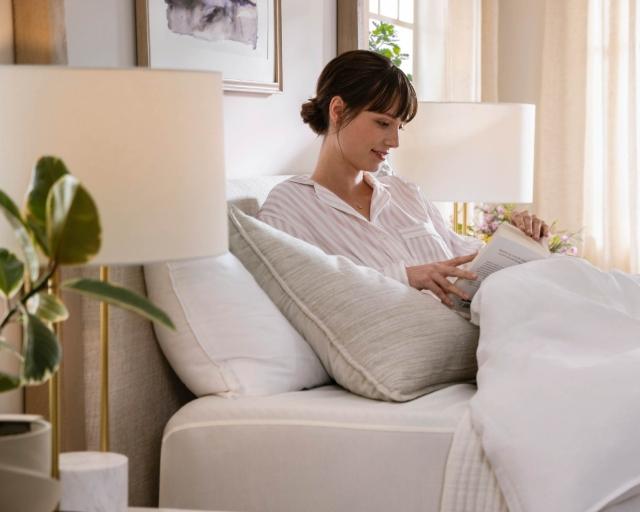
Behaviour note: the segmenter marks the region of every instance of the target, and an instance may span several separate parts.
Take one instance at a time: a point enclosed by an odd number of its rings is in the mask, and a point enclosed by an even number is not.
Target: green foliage
[[[47,325],[38,317],[30,313],[22,314],[24,344],[23,355],[24,359],[21,380],[26,384],[38,384],[49,379],[52,374],[58,369],[60,360],[61,352],[60,345],[55,335]]]
[[[389,23],[372,21],[374,27],[369,34],[369,49],[390,59],[393,64],[399,67],[402,63],[402,61],[408,59],[408,53],[403,53],[399,44],[399,41],[395,26]],[[412,80],[411,74],[408,74],[409,79]]]
[[[65,175],[56,181],[50,189],[46,204],[46,221],[47,241],[50,251],[50,256],[60,264],[84,264],[99,252],[101,240],[101,231],[97,208],[92,199],[76,178],[70,175]]]
[[[52,294],[41,292],[28,299],[27,308],[28,312],[49,323],[55,323],[63,321],[67,319],[69,315],[67,308],[62,301]]]
[[[21,212],[12,200],[0,189],[0,208],[12,227],[21,247],[25,264],[6,249],[0,249],[0,297],[6,301],[7,310],[0,322],[0,333],[11,322],[21,322],[23,334],[21,348],[15,349],[0,336],[0,349],[14,355],[21,363],[19,376],[0,372],[0,392],[26,385],[41,384],[57,371],[61,357],[61,347],[51,325],[66,320],[70,314],[61,300],[45,292],[48,282],[60,266],[86,263],[99,252],[101,241],[101,231],[98,210],[91,196],[69,172],[62,160],[54,157],[42,157],[36,164],[27,193],[25,211]],[[171,328],[173,324],[167,315],[145,298],[123,288],[94,280],[80,279],[62,283],[65,289],[95,298],[126,309]],[[41,267],[36,248],[41,251],[43,263]]]
[[[43,253],[47,256],[51,256],[46,237],[46,205],[50,190],[54,183],[64,175],[69,174],[65,165],[60,159],[53,157],[44,157],[39,159],[34,170],[29,188],[27,192],[27,202],[26,221],[31,229],[35,239]]]
[[[24,265],[17,257],[5,249],[0,249],[0,295],[7,299],[12,298],[18,291],[22,285],[24,273]]]
[[[39,265],[37,253],[30,234],[29,228],[23,219],[16,205],[5,193],[0,190],[0,207],[9,223],[14,230],[14,233],[21,247],[23,255],[25,259],[31,280],[36,280],[39,273]]]
[[[125,288],[113,285],[105,282],[84,278],[70,280],[63,283],[63,288],[75,291],[82,294],[134,312],[148,319],[162,324],[171,329],[176,329],[170,318],[162,311],[145,298],[138,295]]]

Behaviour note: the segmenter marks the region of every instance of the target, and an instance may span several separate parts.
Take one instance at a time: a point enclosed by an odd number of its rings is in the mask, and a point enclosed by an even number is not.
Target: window
[[[368,17],[369,37],[369,48],[388,57],[397,65],[412,79],[414,71],[414,0],[369,0],[369,13]]]

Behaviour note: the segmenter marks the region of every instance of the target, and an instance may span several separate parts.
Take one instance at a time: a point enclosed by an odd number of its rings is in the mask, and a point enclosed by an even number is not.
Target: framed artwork
[[[156,68],[222,71],[225,91],[231,91],[270,94],[282,92],[281,0],[136,0],[137,49],[138,65]]]

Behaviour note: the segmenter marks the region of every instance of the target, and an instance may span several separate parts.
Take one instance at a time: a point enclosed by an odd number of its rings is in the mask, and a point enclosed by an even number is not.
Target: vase
[[[38,416],[30,415],[14,415],[0,414],[0,504],[3,512],[50,512],[54,510],[59,500],[60,492],[59,482],[51,477],[51,425]]]

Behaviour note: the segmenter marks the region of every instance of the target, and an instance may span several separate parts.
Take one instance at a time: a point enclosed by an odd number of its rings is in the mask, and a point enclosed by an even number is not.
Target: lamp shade
[[[220,73],[139,69],[79,69],[45,66],[0,66],[0,186],[14,201],[22,203],[34,165],[40,156],[50,155],[60,157],[93,197],[98,207],[102,228],[102,248],[92,263],[105,265],[138,263],[200,257],[220,254],[227,251],[227,231],[223,148],[222,79]],[[0,221],[0,246],[16,251],[17,246],[8,223]]]
[[[530,203],[533,199],[533,177],[535,122],[535,106],[526,104],[458,103],[419,102],[417,115],[404,129],[400,137],[400,146],[392,152],[391,163],[398,175],[421,186],[423,192],[430,200],[470,202],[474,201]]]

